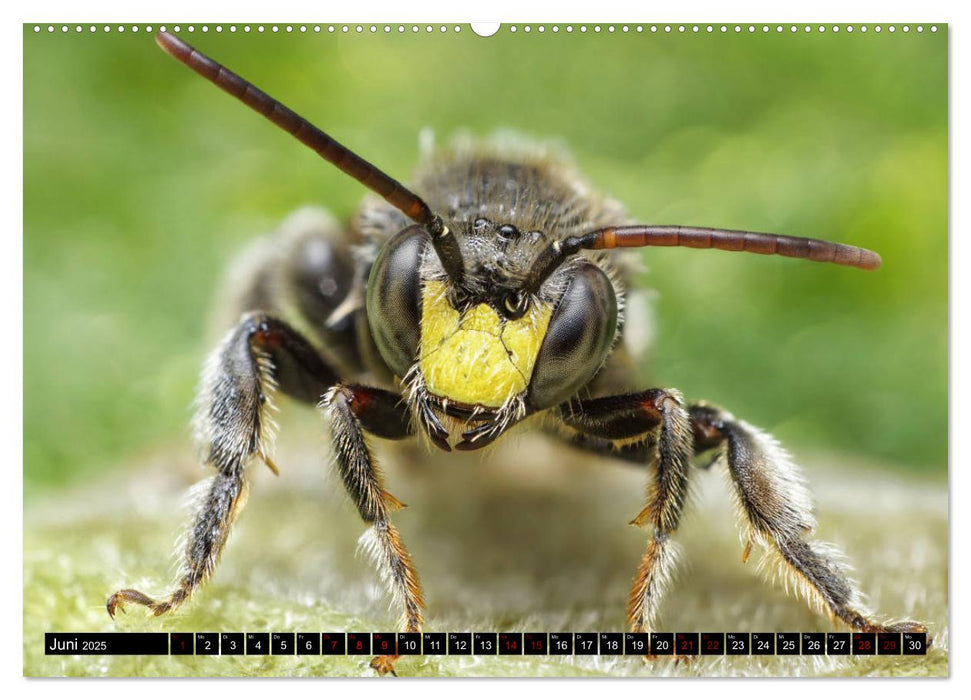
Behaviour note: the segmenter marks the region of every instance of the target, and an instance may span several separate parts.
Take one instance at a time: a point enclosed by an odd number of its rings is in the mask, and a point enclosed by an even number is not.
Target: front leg
[[[874,621],[862,606],[860,593],[839,562],[843,555],[833,546],[807,539],[815,525],[809,497],[798,469],[784,449],[770,436],[718,407],[705,403],[696,403],[689,407],[697,451],[718,450],[717,456],[723,456],[736,491],[737,500],[747,523],[748,543],[743,553],[743,562],[747,559],[753,542],[760,544],[778,564],[778,568],[790,587],[804,596],[813,607],[856,630],[871,632],[927,632],[926,626],[910,621],[882,624]]]
[[[651,631],[656,620],[659,602],[670,579],[675,563],[676,549],[669,538],[679,524],[688,491],[688,472],[693,446],[688,416],[677,392],[658,389],[648,391],[588,400],[575,399],[559,407],[562,420],[572,428],[597,439],[637,444],[647,441],[653,445],[656,469],[647,491],[647,506],[633,519],[632,524],[651,528],[652,533],[634,579],[628,602],[628,624],[632,632]]]
[[[361,517],[370,526],[360,539],[363,549],[369,553],[401,612],[400,627],[402,632],[419,632],[423,623],[424,601],[416,569],[396,529],[389,518],[391,512],[404,506],[385,489],[379,468],[365,439],[365,431],[387,439],[401,439],[411,434],[409,415],[401,397],[396,394],[378,389],[356,385],[338,385],[329,391],[320,405],[330,426],[339,474]],[[370,663],[381,675],[393,673],[397,656],[377,656]]]
[[[245,503],[247,491],[246,467],[255,455],[261,457],[272,470],[277,471],[268,454],[273,426],[269,412],[273,392],[278,387],[291,396],[306,401],[316,401],[336,379],[336,375],[302,336],[283,322],[262,313],[247,314],[211,356],[204,371],[196,419],[196,431],[202,447],[206,464],[215,467],[217,474],[197,487],[196,515],[187,535],[182,557],[180,579],[175,589],[165,598],[157,600],[137,590],[123,588],[107,600],[107,612],[112,616],[128,602],[146,606],[157,616],[180,606],[214,571],[236,518]]]

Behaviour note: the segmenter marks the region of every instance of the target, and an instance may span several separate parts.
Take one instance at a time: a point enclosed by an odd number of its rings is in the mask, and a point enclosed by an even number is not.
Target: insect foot
[[[135,603],[147,607],[152,610],[155,616],[159,616],[172,609],[177,604],[170,601],[159,602],[136,590],[130,589],[123,589],[110,596],[106,605],[107,611],[110,617],[114,618],[117,610],[125,612],[124,603]]]
[[[391,675],[397,677],[397,674],[394,669],[394,665],[400,657],[396,655],[375,656],[369,664],[371,668],[375,669],[380,676]]]
[[[933,639],[926,625],[922,623],[914,621],[901,621],[897,622],[889,622],[884,625],[870,625],[863,628],[864,632],[885,633],[909,633],[926,634],[926,648],[929,649],[933,646]]]
[[[706,402],[696,402],[688,407],[696,452],[717,450],[718,459],[723,459],[735,489],[747,539],[761,545],[770,565],[765,571],[779,573],[788,584],[788,588],[797,592],[814,608],[829,615],[835,622],[863,632],[927,632],[926,626],[919,622],[905,621],[882,624],[872,620],[862,604],[862,595],[844,567],[840,564],[841,554],[835,546],[810,539],[815,527],[810,498],[804,479],[789,453],[772,437],[724,410]]]

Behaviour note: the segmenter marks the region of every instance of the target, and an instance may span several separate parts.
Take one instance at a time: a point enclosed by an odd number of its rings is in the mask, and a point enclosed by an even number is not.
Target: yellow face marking
[[[419,360],[426,387],[434,395],[461,403],[498,409],[507,399],[527,389],[552,313],[551,306],[533,304],[522,318],[514,320],[504,319],[488,304],[480,304],[470,309],[461,317],[446,299],[447,286],[441,282],[426,282],[423,289],[420,351]]]

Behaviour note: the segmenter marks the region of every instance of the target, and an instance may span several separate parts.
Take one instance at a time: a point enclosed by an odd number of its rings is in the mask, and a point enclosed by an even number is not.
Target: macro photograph
[[[425,24],[172,24],[23,24],[24,677],[861,677],[949,676],[948,316],[948,26],[944,24]]]

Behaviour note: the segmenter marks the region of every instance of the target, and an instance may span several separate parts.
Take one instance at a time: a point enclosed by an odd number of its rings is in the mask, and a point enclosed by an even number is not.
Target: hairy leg
[[[583,434],[578,446],[604,448],[607,443],[620,443],[622,453],[640,454],[639,444],[650,444],[656,467],[647,491],[647,504],[631,523],[649,529],[652,533],[635,576],[628,602],[628,625],[633,632],[650,631],[656,622],[659,604],[674,568],[676,551],[670,538],[680,522],[688,491],[688,471],[693,448],[691,431],[686,413],[676,392],[659,389],[587,400],[575,399],[559,407],[563,423]]]
[[[743,552],[743,562],[747,558],[753,542],[761,544],[774,560],[784,579],[816,609],[857,630],[872,632],[926,632],[926,627],[919,623],[909,621],[881,624],[872,620],[862,606],[861,595],[840,564],[841,554],[834,546],[806,539],[815,527],[809,496],[802,478],[788,454],[773,438],[721,409],[706,403],[695,403],[688,408],[697,452],[716,449],[726,462],[740,509],[747,523],[748,544]]]
[[[120,590],[108,599],[107,608],[111,616],[126,603],[142,604],[160,615],[180,605],[211,575],[218,561],[232,526],[245,501],[247,491],[246,468],[254,456],[260,457],[272,470],[277,471],[269,456],[269,444],[272,438],[271,398],[277,387],[293,397],[305,401],[316,401],[336,379],[336,375],[301,335],[281,321],[262,313],[254,313],[245,316],[209,359],[203,376],[201,392],[197,403],[196,432],[207,464],[215,468],[216,475],[196,488],[195,517],[186,536],[182,557],[180,578],[174,590],[165,598],[157,600],[133,589]]]
[[[402,632],[418,632],[422,627],[424,602],[416,569],[396,529],[390,521],[390,513],[404,506],[385,489],[378,465],[365,439],[365,431],[387,439],[401,439],[411,434],[409,415],[401,396],[383,390],[355,385],[338,385],[329,391],[321,405],[330,427],[339,474],[361,517],[369,527],[361,539],[361,544],[371,557],[401,613],[400,626]],[[376,656],[370,664],[382,675],[394,672],[394,664],[398,656]]]

